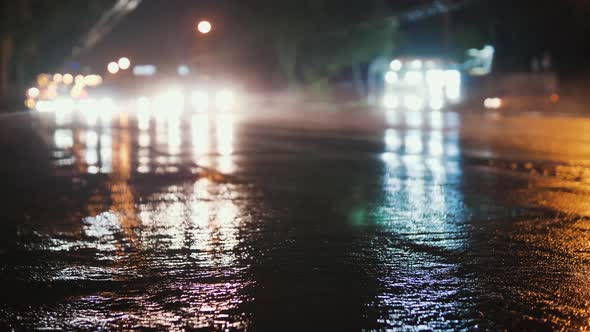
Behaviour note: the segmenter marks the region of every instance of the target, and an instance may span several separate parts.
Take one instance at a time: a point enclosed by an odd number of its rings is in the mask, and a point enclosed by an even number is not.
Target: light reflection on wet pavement
[[[559,158],[536,158],[539,150],[524,151],[521,139],[513,146],[492,134],[504,126],[481,117],[481,137],[463,124],[474,119],[449,112],[394,112],[366,117],[366,127],[335,113],[330,115],[176,114],[152,117],[140,110],[136,113],[60,113],[5,119],[1,153],[14,162],[1,165],[0,173],[5,180],[0,245],[0,282],[3,300],[0,306],[0,327],[23,329],[204,329],[311,330],[324,328],[349,330],[496,329],[587,329],[590,325],[589,234],[586,165]]]

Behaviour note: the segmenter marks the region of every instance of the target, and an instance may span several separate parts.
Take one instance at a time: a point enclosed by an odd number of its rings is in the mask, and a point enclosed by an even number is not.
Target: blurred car
[[[529,96],[513,96],[491,97],[485,98],[483,101],[483,107],[488,110],[521,111],[542,110],[546,110],[550,109],[560,102],[560,94],[554,93],[549,95]]]

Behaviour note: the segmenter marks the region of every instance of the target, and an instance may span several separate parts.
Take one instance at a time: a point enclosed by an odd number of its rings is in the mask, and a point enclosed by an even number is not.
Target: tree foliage
[[[8,83],[22,82],[30,79],[39,71],[49,69],[58,65],[61,60],[68,56],[77,42],[80,34],[86,31],[96,20],[102,11],[113,4],[114,0],[89,0],[85,1],[69,0],[54,0],[50,1],[42,0],[1,0],[0,5],[0,57],[2,64],[0,71],[1,80],[0,85],[0,97],[7,92]]]
[[[241,9],[240,14],[242,25],[248,32],[247,39],[271,50],[269,56],[274,59],[285,79],[292,83],[299,82],[307,83],[319,80],[329,79],[344,69],[359,63],[366,63],[378,56],[392,53],[396,23],[382,0],[355,1],[331,0],[288,0],[284,1],[262,0],[247,1],[247,7]]]

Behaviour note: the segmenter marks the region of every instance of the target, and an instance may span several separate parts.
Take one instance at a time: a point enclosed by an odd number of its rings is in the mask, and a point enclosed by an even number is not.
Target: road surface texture
[[[506,330],[590,330],[590,119],[520,115],[437,112],[313,112],[270,109],[219,114],[160,114],[150,119],[123,113],[97,116],[78,112],[8,115],[0,118],[0,168],[2,208],[0,212],[0,328],[4,330],[61,329],[65,330],[136,329],[172,330],[195,329],[278,331],[285,330],[452,330],[457,329]]]

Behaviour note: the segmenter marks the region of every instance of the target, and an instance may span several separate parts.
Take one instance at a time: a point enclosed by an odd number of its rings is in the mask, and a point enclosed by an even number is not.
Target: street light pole
[[[440,4],[443,9],[443,51],[446,57],[450,57],[451,43],[451,15],[448,4],[448,0],[440,0]]]
[[[213,28],[213,24],[208,20],[204,19],[196,20],[196,29],[198,33],[194,40],[194,45],[191,63],[199,65],[199,61],[200,63],[203,58],[206,58],[208,49],[207,43],[208,35],[212,32]]]

